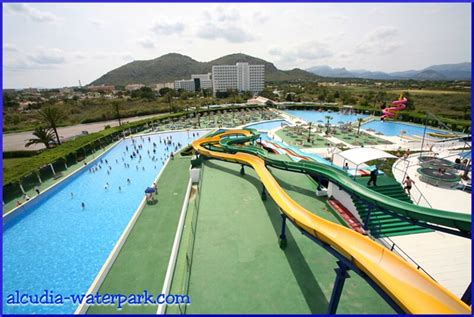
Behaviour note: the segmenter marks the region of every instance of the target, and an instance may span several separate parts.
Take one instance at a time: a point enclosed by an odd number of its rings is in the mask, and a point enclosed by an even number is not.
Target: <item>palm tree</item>
[[[37,138],[32,138],[28,140],[28,141],[25,145],[25,147],[29,147],[30,145],[37,144],[44,144],[48,150],[55,142],[54,140],[55,138],[54,133],[52,129],[48,128],[40,127],[36,127],[33,133],[33,135]]]
[[[54,133],[56,137],[56,142],[59,146],[61,144],[57,130],[57,125],[64,117],[64,115],[60,109],[53,107],[49,106],[47,107],[42,109],[38,111],[38,112],[45,122],[48,124],[49,128],[53,129]]]
[[[331,120],[334,118],[330,116],[325,116],[326,121],[327,119],[327,124],[326,124],[327,126],[326,135],[329,135],[330,132],[329,128],[330,130],[330,120]]]
[[[363,118],[359,118],[357,119],[358,123],[358,127],[357,134],[358,135],[360,134],[360,130],[361,124],[362,123],[364,119]]]
[[[119,123],[119,126],[121,126],[121,122],[120,109],[120,103],[118,101],[114,101],[112,104],[114,110]]]

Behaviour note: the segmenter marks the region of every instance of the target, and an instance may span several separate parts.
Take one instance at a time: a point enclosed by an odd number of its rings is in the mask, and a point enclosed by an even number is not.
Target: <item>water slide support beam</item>
[[[336,274],[336,278],[328,307],[327,314],[334,314],[336,313],[343,289],[346,278],[350,277],[347,271],[350,269],[341,261],[337,261],[338,266],[335,270]]]

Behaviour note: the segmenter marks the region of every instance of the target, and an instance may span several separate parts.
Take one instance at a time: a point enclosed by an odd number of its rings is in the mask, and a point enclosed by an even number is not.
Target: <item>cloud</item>
[[[38,22],[55,23],[59,21],[59,18],[51,12],[43,11],[37,9],[28,4],[18,3],[14,3],[5,5],[6,11],[10,13],[22,15],[29,18],[33,21]]]
[[[182,33],[185,29],[185,25],[183,23],[179,22],[157,22],[152,26],[152,30],[155,34],[160,35],[169,35],[178,34]]]
[[[231,43],[240,43],[249,42],[254,40],[257,38],[251,33],[244,29],[241,25],[247,25],[241,21],[241,17],[238,11],[234,9],[227,10],[223,7],[217,7],[217,9],[213,12],[206,11],[204,12],[202,21],[196,34],[199,38],[211,40],[221,39]]]
[[[143,47],[148,49],[155,48],[155,45],[153,40],[148,37],[146,37],[137,40],[138,44],[139,44]]]
[[[381,26],[366,34],[363,38],[359,43],[355,45],[354,52],[356,54],[362,55],[367,54],[385,55],[393,52],[397,49],[402,47],[403,43],[395,39],[399,32],[397,28],[389,26]]]
[[[57,48],[45,49],[42,48],[35,52],[28,55],[27,56],[30,61],[37,64],[44,65],[58,64],[62,64],[66,62],[63,51]]]
[[[326,44],[319,42],[315,41],[311,41],[298,45],[291,49],[283,50],[279,48],[274,48],[269,50],[269,54],[276,56],[280,59],[280,62],[298,62],[315,61],[335,56],[334,53],[328,48]]]
[[[270,17],[268,17],[270,16],[259,11],[257,12],[255,12],[252,16],[252,20],[253,20],[260,23],[264,23],[268,21]]]
[[[104,21],[100,19],[89,19],[90,23],[97,27],[101,28],[102,27],[105,25],[105,21]]]
[[[211,39],[209,40],[221,39],[225,40],[231,43],[240,43],[247,42],[255,40],[254,36],[248,32],[237,26],[221,26],[214,24],[209,23],[200,27],[197,33],[197,36],[204,39]]]
[[[18,52],[18,51],[17,47],[13,44],[9,43],[5,43],[3,46],[4,51],[7,52]]]
[[[344,22],[348,20],[350,18],[346,15],[340,14],[331,14],[327,16],[328,19],[337,22]]]

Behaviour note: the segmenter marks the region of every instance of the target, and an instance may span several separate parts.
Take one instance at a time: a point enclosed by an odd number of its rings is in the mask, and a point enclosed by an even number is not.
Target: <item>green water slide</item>
[[[266,151],[258,147],[251,145],[243,145],[247,142],[252,142],[259,137],[258,131],[251,129],[245,129],[253,133],[249,136],[236,135],[235,137],[225,137],[220,140],[220,145],[225,152],[232,153],[242,152],[251,154],[259,157],[264,160],[266,165],[280,169],[309,174],[329,180],[350,194],[363,200],[374,206],[387,211],[395,216],[402,217],[411,223],[469,238],[471,237],[471,215],[429,208],[413,204],[410,202],[396,199],[375,191],[355,181],[343,171],[327,165],[316,162],[306,161],[293,162],[280,160],[269,156]]]

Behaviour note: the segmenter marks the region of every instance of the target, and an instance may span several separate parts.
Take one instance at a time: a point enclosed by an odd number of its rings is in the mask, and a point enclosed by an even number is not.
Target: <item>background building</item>
[[[192,92],[199,91],[202,89],[205,89],[212,88],[212,84],[211,75],[210,73],[206,74],[195,74],[191,75],[191,79],[189,80],[178,80],[174,82],[174,87],[176,90],[181,89]]]
[[[175,90],[184,89],[185,91],[194,92],[195,90],[195,83],[194,79],[186,80],[182,79],[184,80],[177,80],[174,82],[174,86]]]
[[[195,82],[195,90],[207,89],[212,88],[212,84],[211,73],[206,73],[208,74],[195,74],[191,76],[191,80],[192,78]]]
[[[224,92],[230,89],[241,91],[250,91],[255,94],[257,94],[264,89],[264,76],[265,72],[264,65],[250,65],[247,63],[238,63],[235,65],[217,65],[212,67],[212,75],[213,91],[214,95],[218,92]]]

